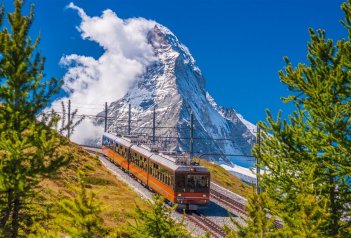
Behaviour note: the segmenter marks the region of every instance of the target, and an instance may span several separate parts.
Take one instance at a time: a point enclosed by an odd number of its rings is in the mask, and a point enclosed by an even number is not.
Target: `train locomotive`
[[[188,164],[181,160],[178,160],[174,157],[163,154],[153,150],[146,146],[135,143],[129,138],[113,135],[109,133],[104,133],[102,140],[102,153],[110,160],[135,177],[142,183],[164,197],[167,201],[173,204],[178,204],[189,209],[196,209],[198,205],[205,205],[209,203],[210,189],[210,173],[206,168],[197,164]]]

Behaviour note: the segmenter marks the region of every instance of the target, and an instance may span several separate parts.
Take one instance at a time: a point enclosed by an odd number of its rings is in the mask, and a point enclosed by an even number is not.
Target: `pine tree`
[[[341,5],[346,17],[343,23],[350,33],[347,40],[341,39],[334,44],[332,40],[326,38],[326,31],[309,29],[311,40],[308,45],[308,64],[298,64],[295,68],[286,56],[286,67],[279,74],[282,83],[290,89],[291,95],[282,100],[287,103],[294,103],[295,109],[286,120],[282,120],[280,112],[275,120],[267,110],[267,123],[259,123],[263,130],[262,134],[261,147],[255,146],[254,155],[259,158],[259,166],[268,172],[260,177],[260,185],[275,206],[269,211],[283,219],[285,232],[291,232],[291,237],[344,237],[349,235],[350,228],[349,215],[351,211],[351,158],[350,154],[351,148],[351,43],[351,0]]]
[[[225,226],[224,228],[226,232],[226,238],[250,238],[273,237],[290,237],[288,236],[284,236],[282,231],[275,228],[275,217],[269,213],[270,209],[273,205],[269,199],[268,195],[266,193],[262,193],[258,194],[254,192],[248,199],[248,203],[246,208],[248,213],[248,218],[242,216],[241,218],[246,221],[244,225],[230,217],[233,226],[237,228],[233,230],[230,226]]]
[[[36,117],[47,107],[53,95],[61,89],[62,81],[55,78],[48,79],[44,78],[44,65],[45,59],[35,50],[39,43],[39,36],[33,42],[28,35],[34,16],[34,6],[31,6],[29,16],[22,16],[22,9],[25,1],[14,0],[15,10],[7,15],[9,29],[1,25],[0,38],[0,152],[0,230],[3,236],[16,238],[23,235],[32,220],[28,217],[31,211],[25,209],[30,205],[29,198],[35,195],[34,189],[43,178],[48,177],[69,161],[70,155],[61,155],[58,151],[59,146],[67,142],[55,132],[49,128],[54,128],[58,121],[56,116],[43,115],[41,123]],[[3,20],[4,6],[1,9],[0,24]]]
[[[71,237],[75,238],[89,238],[104,237],[108,234],[108,230],[103,226],[103,220],[100,215],[101,211],[101,203],[97,202],[95,198],[96,195],[92,192],[88,193],[85,187],[84,176],[82,172],[78,172],[78,178],[80,187],[78,196],[72,199],[65,199],[61,201],[59,205],[62,211],[62,215],[59,218],[61,228],[68,233]]]
[[[133,225],[134,230],[132,236],[138,238],[152,238],[156,237],[161,238],[183,238],[190,237],[184,226],[183,222],[177,223],[171,216],[171,212],[176,208],[169,208],[164,204],[164,200],[161,196],[155,195],[153,198],[152,202],[148,202],[151,207],[151,211],[142,210],[141,208],[137,206],[136,211],[136,225]]]

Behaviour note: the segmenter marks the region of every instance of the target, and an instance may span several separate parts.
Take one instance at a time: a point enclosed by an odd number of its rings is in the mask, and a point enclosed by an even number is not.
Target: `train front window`
[[[191,174],[193,175],[187,175],[187,179],[186,186],[188,189],[208,188],[209,186],[209,177],[206,175],[195,175]]]
[[[109,138],[108,138],[104,136],[103,137],[102,145],[106,145],[105,146],[107,145],[108,147],[109,142]]]

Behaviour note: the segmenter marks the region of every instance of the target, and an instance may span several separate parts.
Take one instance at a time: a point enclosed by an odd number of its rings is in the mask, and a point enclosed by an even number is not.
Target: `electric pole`
[[[70,139],[71,123],[71,101],[69,98],[68,103],[68,119],[67,117],[68,121],[68,125],[67,130],[68,128],[67,135],[68,139]]]
[[[193,158],[193,128],[194,130],[193,126],[194,120],[193,116],[193,112],[191,110],[190,117],[190,146],[189,144],[190,150],[190,158],[189,162],[191,163],[191,162]]]
[[[153,140],[153,144],[155,144],[155,138],[156,124],[156,106],[154,106],[153,115],[153,130],[152,128],[153,132],[152,130],[153,137],[152,142]]]
[[[257,143],[259,152],[257,157],[256,158],[256,187],[258,195],[260,192],[259,180],[260,172],[259,164],[260,160],[259,162],[260,150],[261,143],[260,132],[260,128],[258,124],[257,126],[256,143]]]
[[[131,135],[131,104],[129,104],[128,119],[128,135]]]
[[[107,102],[105,102],[105,123],[104,132],[107,132],[107,117],[108,111],[107,106]]]

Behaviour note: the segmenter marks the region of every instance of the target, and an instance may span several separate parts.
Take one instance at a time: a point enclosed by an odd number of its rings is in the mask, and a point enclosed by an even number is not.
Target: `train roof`
[[[108,133],[104,133],[104,137],[105,136],[120,144],[144,155],[150,159],[154,161],[167,167],[172,170],[176,170],[180,172],[184,172],[189,171],[189,167],[193,167],[197,172],[204,172],[208,171],[206,167],[196,165],[194,166],[188,166],[184,164],[178,164],[178,162],[176,158],[160,153],[156,152],[152,152],[150,148],[146,146],[142,145],[138,145],[133,143],[133,139],[122,137],[116,136]]]

